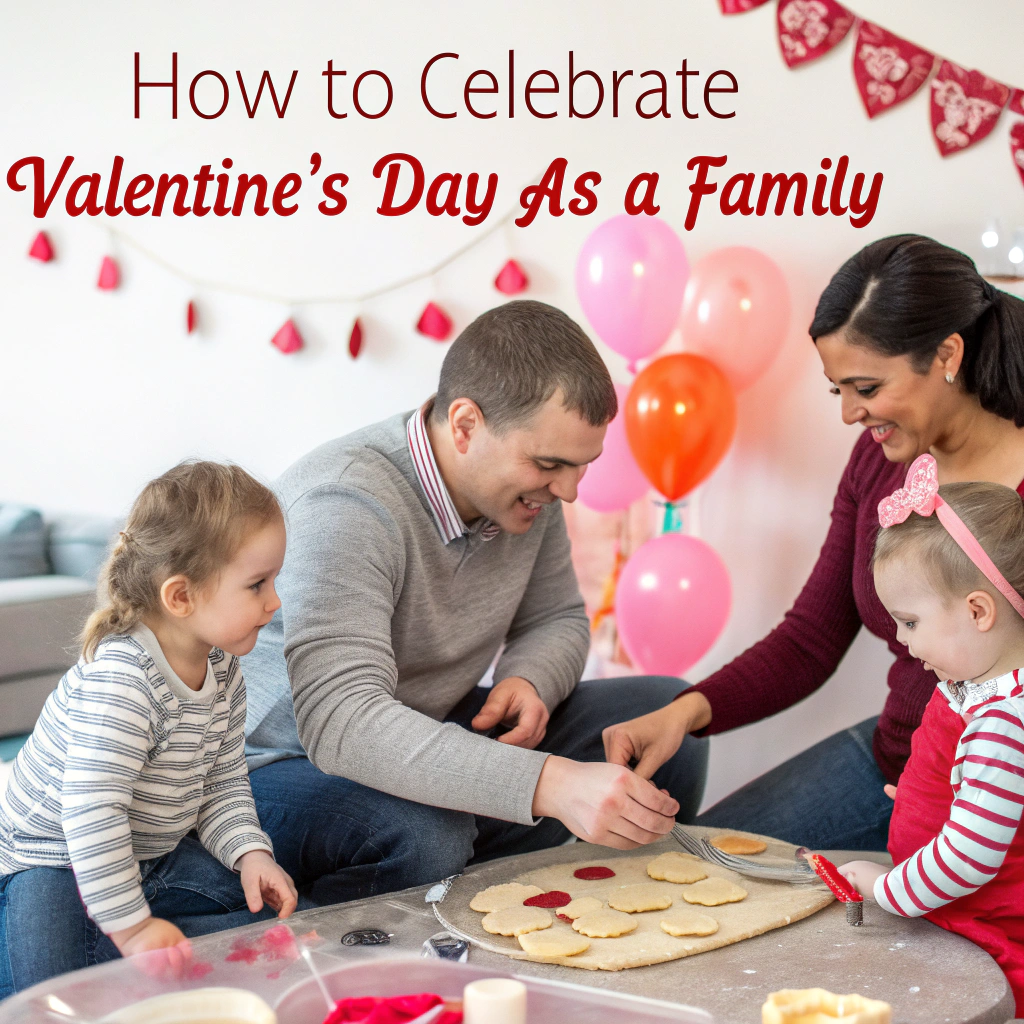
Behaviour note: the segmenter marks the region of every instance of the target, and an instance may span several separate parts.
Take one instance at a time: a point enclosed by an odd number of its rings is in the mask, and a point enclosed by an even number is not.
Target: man
[[[602,728],[666,705],[681,689],[676,678],[579,682],[589,645],[588,623],[572,567],[561,502],[574,500],[584,468],[600,454],[607,424],[616,413],[616,394],[604,363],[583,331],[562,312],[536,301],[515,301],[480,315],[451,345],[442,367],[437,395],[422,407],[324,444],[295,463],[276,483],[288,525],[288,553],[276,586],[284,605],[243,664],[248,686],[248,744],[251,784],[262,824],[273,840],[276,856],[308,900],[325,905],[439,880],[478,860],[557,845],[573,834],[589,841],[626,849],[659,839],[700,804],[706,769],[705,743],[690,739],[650,782],[603,759]],[[493,689],[477,687],[496,657]]]

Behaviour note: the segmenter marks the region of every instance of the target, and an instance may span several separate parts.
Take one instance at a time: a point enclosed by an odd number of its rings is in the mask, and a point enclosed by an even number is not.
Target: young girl
[[[897,638],[942,681],[912,741],[912,753],[898,786],[888,845],[896,866],[890,870],[862,860],[840,868],[858,890],[895,915],[922,916],[979,944],[1000,964],[1015,995],[1018,1016],[1024,1015],[1024,837],[1019,827],[1024,809],[1024,557],[1024,504],[1016,491],[993,483],[955,483],[938,488],[934,458],[925,454],[912,463],[905,486],[879,504],[880,529],[873,564],[877,594],[897,624]],[[944,779],[934,770],[949,742],[952,724],[959,734],[951,775]]]
[[[147,485],[132,508],[125,530],[103,569],[101,591],[107,598],[83,629],[83,655],[48,698],[33,733],[18,756],[0,804],[0,998],[57,974],[123,955],[161,949],[174,966],[190,954],[183,931],[194,935],[244,923],[266,903],[286,918],[297,904],[290,877],[274,862],[271,843],[259,826],[244,761],[245,689],[237,658],[253,648],[259,631],[280,605],[273,586],[286,549],[282,514],[273,493],[236,466],[193,461],[179,465]]]

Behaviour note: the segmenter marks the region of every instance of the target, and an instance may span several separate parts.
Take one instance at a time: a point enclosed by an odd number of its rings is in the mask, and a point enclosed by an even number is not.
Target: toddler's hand
[[[876,879],[889,871],[885,866],[869,861],[852,861],[839,867],[839,872],[847,879],[860,895],[866,898],[873,898],[873,889]]]
[[[111,939],[124,958],[132,958],[133,964],[149,977],[178,980],[183,977],[185,968],[192,956],[191,946],[181,931],[168,921],[153,916],[136,925],[110,934]]]
[[[891,800],[895,800],[897,793],[897,786],[889,784],[886,784],[883,788],[884,792]]]
[[[278,917],[284,919],[291,915],[297,904],[297,892],[290,876],[264,850],[255,850],[242,855],[238,862],[243,890],[251,913],[257,913],[266,904],[278,911]]]

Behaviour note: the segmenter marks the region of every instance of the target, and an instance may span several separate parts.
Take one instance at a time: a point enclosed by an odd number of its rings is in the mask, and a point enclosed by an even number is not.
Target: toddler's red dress
[[[1010,820],[993,823],[1010,845],[977,835],[996,860],[1006,849],[994,877],[969,892],[926,912],[915,901],[925,895],[922,905],[933,904],[956,888],[946,871],[959,876],[948,850],[939,845],[943,862],[937,874],[932,861],[930,878],[920,858],[942,841],[942,833],[952,836],[966,856],[964,836],[950,830],[952,809],[964,768],[964,736],[985,728],[985,721],[1009,692],[995,695],[981,704],[982,724],[969,725],[976,717],[967,712],[968,728],[947,688],[951,684],[942,684],[935,692],[912,739],[910,757],[899,782],[889,837],[889,851],[896,867],[876,884],[876,897],[883,906],[889,902],[881,891],[888,879],[898,904],[886,908],[912,916],[922,915],[935,924],[965,937],[986,950],[1000,965],[1014,993],[1017,1016],[1024,1016],[1024,833],[1018,825],[1011,830]],[[999,744],[1016,744],[1019,739],[1008,716],[997,731]],[[994,794],[988,803],[1006,809],[1008,799],[1019,799],[1024,806],[1024,796],[1005,791]],[[1011,756],[1002,766],[1010,773],[1019,772],[1022,758],[1004,746]],[[1009,817],[984,808],[985,798],[974,810],[997,819]],[[1003,708],[1021,707],[1019,697]],[[976,753],[974,759],[1003,761]],[[1024,791],[1024,776],[1018,777],[1019,791]],[[988,868],[983,861],[976,864],[983,872]]]

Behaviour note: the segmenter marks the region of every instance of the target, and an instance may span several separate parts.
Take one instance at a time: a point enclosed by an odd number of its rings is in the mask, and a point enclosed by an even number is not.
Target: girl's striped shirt
[[[47,700],[34,731],[16,759],[6,790],[0,796],[0,873],[8,874],[37,867],[72,867],[87,910],[104,932],[118,931],[151,915],[141,885],[138,862],[165,856],[193,829],[208,851],[231,870],[241,855],[252,850],[273,851],[270,841],[259,825],[244,760],[245,687],[238,659],[213,648],[208,659],[206,679],[198,692],[187,687],[169,666],[152,631],[141,625],[129,635],[111,635],[100,642],[93,662],[81,661],[65,675]]]

